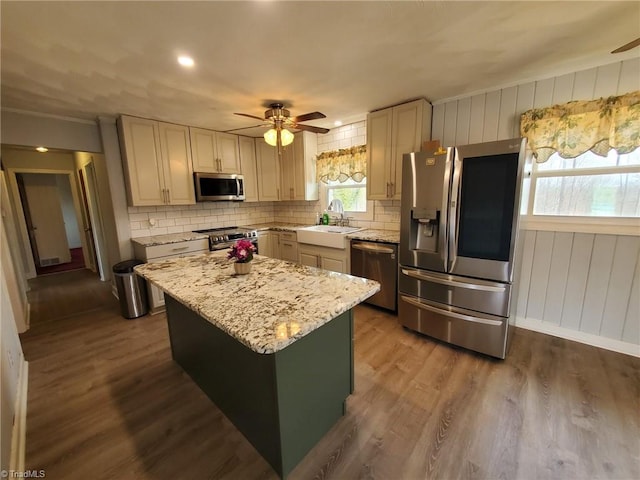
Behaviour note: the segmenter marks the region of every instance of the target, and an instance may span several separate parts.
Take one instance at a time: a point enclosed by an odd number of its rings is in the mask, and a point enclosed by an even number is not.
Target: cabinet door
[[[391,190],[390,182],[389,178],[391,169],[390,165],[392,152],[392,109],[391,108],[371,113],[367,117],[367,156],[368,160],[367,171],[367,198],[371,200],[376,199],[385,199],[389,198]]]
[[[215,132],[216,144],[216,148],[218,164],[221,172],[226,173],[241,173],[241,165],[239,151],[238,135],[220,132]]]
[[[296,180],[295,176],[296,150],[296,141],[294,137],[294,142],[283,148],[282,155],[282,159],[280,164],[281,170],[281,194],[280,196],[281,200],[294,200],[295,196]]]
[[[299,263],[306,266],[315,267],[320,267],[320,260],[318,255],[306,252],[299,250]]]
[[[216,146],[215,131],[189,127],[192,157],[193,171],[200,172],[214,173],[218,172],[218,164],[216,154]]]
[[[162,173],[158,122],[139,118],[122,116],[118,122],[122,143],[121,148],[125,165],[126,188],[130,206],[144,206],[161,205],[165,203],[164,194],[164,181],[162,177]]]
[[[318,200],[318,182],[316,176],[317,136],[317,134],[311,132],[303,131],[295,134],[294,146],[295,146],[294,152],[295,156],[294,161],[294,199],[311,201]]]
[[[394,199],[401,199],[402,173],[402,164],[403,154],[419,151],[421,148],[422,136],[423,100],[418,100],[409,103],[393,107],[393,116],[392,123],[393,127],[392,140],[392,146],[393,150],[391,158],[389,180],[391,184],[391,197]]]
[[[280,199],[280,175],[279,160],[277,154],[276,148],[269,145],[261,138],[255,139],[256,145],[257,170],[258,174],[258,193],[260,201],[276,201]]]
[[[239,136],[239,151],[240,155],[241,171],[244,177],[245,198],[245,202],[258,202],[258,183],[256,157],[255,143],[254,139],[249,137]]]
[[[271,232],[260,232],[258,238],[258,254],[269,257],[274,257],[273,252],[273,236]]]
[[[321,260],[321,269],[328,270],[341,273],[347,273],[346,262],[343,260],[345,259],[322,256],[320,260]]]
[[[195,204],[195,197],[192,164],[189,141],[189,127],[163,123],[159,123],[160,139],[162,158],[162,166],[167,203],[171,205],[184,205]]]
[[[150,282],[147,281],[147,292],[150,310],[152,314],[157,313],[162,309],[164,309],[165,303],[164,292]]]
[[[286,239],[281,236],[279,240],[280,254],[279,258],[291,262],[298,263],[298,246],[297,242]]]

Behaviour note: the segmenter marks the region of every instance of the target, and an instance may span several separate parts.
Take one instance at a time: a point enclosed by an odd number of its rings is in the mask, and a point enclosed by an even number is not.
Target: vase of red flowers
[[[241,239],[236,242],[228,253],[228,259],[235,259],[234,265],[235,273],[239,275],[248,274],[251,270],[251,263],[255,249],[255,248],[251,241],[246,239]]]

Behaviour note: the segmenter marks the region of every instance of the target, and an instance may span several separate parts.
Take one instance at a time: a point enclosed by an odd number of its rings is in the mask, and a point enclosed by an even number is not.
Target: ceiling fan
[[[313,112],[302,115],[291,117],[289,112],[282,103],[271,103],[268,110],[266,110],[263,118],[249,114],[241,113],[234,114],[263,121],[263,124],[231,130],[229,131],[233,131],[264,126],[268,126],[272,127],[264,134],[265,141],[270,145],[279,147],[289,145],[293,140],[293,133],[288,129],[299,130],[304,130],[316,133],[326,134],[330,129],[301,124],[300,122],[324,118],[327,117],[320,112]]]
[[[613,54],[617,53],[621,53],[632,49],[633,48],[640,46],[640,38],[638,38],[616,49],[611,52]]]

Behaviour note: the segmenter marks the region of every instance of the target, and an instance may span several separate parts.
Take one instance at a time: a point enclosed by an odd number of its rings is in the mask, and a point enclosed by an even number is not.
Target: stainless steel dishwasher
[[[398,273],[397,260],[397,244],[357,240],[351,240],[351,274],[377,281],[381,284],[381,290],[370,298],[366,302],[395,312],[397,308],[397,277]]]

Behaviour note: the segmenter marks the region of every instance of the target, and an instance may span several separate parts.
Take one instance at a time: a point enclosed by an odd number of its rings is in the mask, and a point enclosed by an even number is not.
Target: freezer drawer
[[[399,275],[399,289],[400,293],[419,297],[427,300],[484,313],[505,317],[509,316],[509,308],[511,285],[507,284],[433,272],[426,270],[405,267],[401,267]]]
[[[384,243],[363,241],[359,240],[352,240],[350,253],[351,255],[351,274],[357,276],[377,281],[380,283],[381,287],[380,291],[365,301],[371,304],[394,311],[397,309],[397,245]]]
[[[504,359],[507,353],[509,336],[509,324],[507,318],[473,312],[468,310],[449,306],[407,295],[399,294],[398,316],[401,324],[410,329],[430,336],[446,342],[495,357]]]

